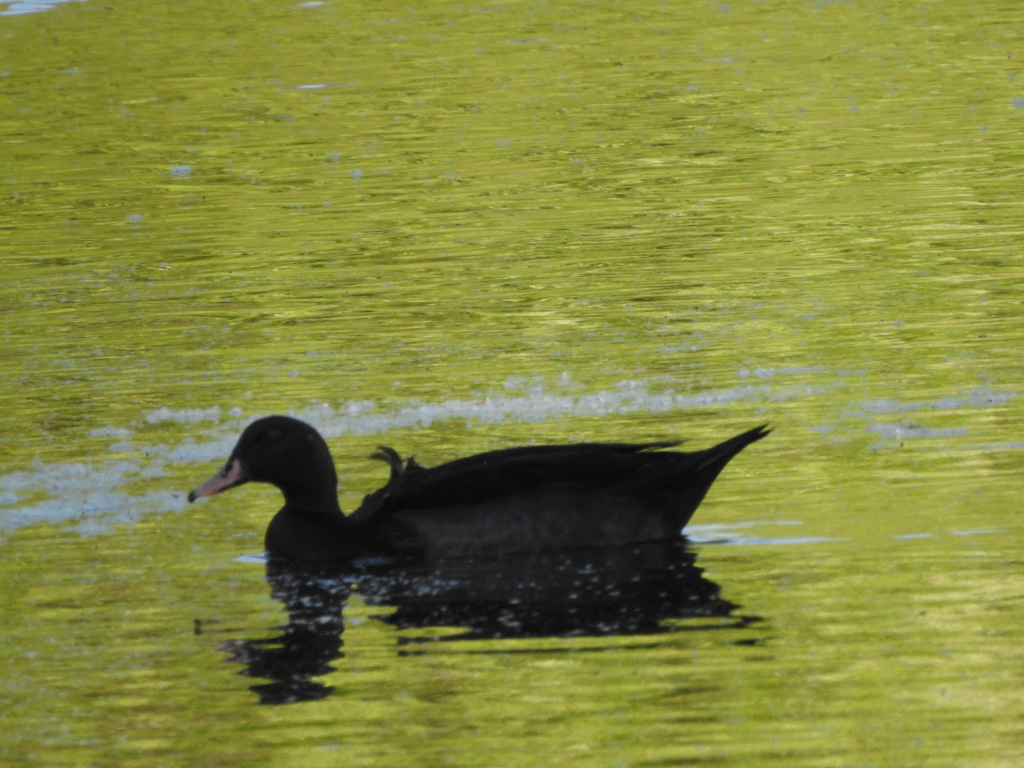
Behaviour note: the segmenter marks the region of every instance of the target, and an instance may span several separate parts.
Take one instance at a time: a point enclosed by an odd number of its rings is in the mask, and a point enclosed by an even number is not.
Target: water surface
[[[52,4],[0,16],[0,251],[3,255],[0,414],[0,578],[5,598],[0,728],[10,759],[56,765],[537,765],[559,765],[1015,766],[1022,760],[1020,515],[1022,336],[1020,11],[1009,5],[956,2],[915,7],[777,2],[554,5],[524,2],[411,6],[375,3]],[[236,675],[288,647],[288,594],[256,558],[277,492],[252,486],[189,508],[183,496],[224,459],[244,424],[268,412],[294,413],[323,429],[337,460],[346,510],[384,480],[386,468],[364,458],[383,442],[430,465],[472,452],[535,441],[684,439],[698,449],[767,420],[776,430],[729,466],[695,517],[682,564],[692,600],[643,614],[644,600],[596,599],[619,618],[580,619],[580,596],[561,595],[564,623],[541,632],[536,614],[503,613],[490,625],[479,598],[511,599],[484,590],[438,618],[422,596],[364,576],[329,582],[299,687],[303,701],[262,707],[275,674]]]

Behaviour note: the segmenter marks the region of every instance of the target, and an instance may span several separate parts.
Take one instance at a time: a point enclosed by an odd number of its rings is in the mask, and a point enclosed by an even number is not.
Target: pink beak
[[[214,495],[222,491],[241,484],[247,482],[249,478],[242,468],[241,464],[238,459],[230,459],[219,472],[189,493],[187,501],[192,502],[201,497]]]

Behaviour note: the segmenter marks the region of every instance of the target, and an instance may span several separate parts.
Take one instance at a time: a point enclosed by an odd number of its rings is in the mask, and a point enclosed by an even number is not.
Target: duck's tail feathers
[[[717,466],[720,470],[734,457],[747,446],[767,436],[772,430],[765,424],[749,430],[705,451],[705,455],[698,469],[704,469]]]

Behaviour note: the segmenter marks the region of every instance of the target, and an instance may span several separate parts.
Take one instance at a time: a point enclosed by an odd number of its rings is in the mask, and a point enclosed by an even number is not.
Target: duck
[[[615,547],[682,539],[682,532],[720,472],[741,450],[771,433],[767,425],[758,426],[704,450],[689,452],[666,450],[680,445],[679,440],[638,443],[591,442],[524,446],[492,450],[426,468],[413,458],[404,460],[392,447],[382,447],[370,457],[387,463],[391,472],[384,486],[366,496],[359,508],[347,515],[340,509],[335,465],[326,441],[312,425],[290,416],[274,415],[256,419],[245,428],[220,471],[188,494],[189,503],[250,482],[270,483],[284,494],[284,506],[273,516],[265,532],[265,548],[270,559],[301,561],[350,561],[365,558],[383,558],[388,561],[433,561],[451,558],[488,558],[591,547]]]

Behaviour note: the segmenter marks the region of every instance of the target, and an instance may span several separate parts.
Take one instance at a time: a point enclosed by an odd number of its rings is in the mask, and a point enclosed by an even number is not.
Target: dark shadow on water
[[[400,637],[397,654],[422,653],[429,643],[506,638],[605,637],[741,628],[759,620],[755,617],[737,615],[738,606],[721,598],[719,586],[705,577],[684,542],[607,550],[588,550],[486,561],[449,561],[428,566],[368,565],[323,566],[268,562],[267,577],[274,598],[284,603],[290,619],[279,636],[263,640],[236,640],[226,645],[230,660],[247,665],[243,674],[272,681],[251,687],[265,704],[316,700],[330,694],[332,688],[314,679],[336,669],[330,663],[342,657],[343,609],[349,596],[355,591],[367,605],[392,608],[393,612],[374,617],[401,630],[447,627],[450,631],[440,637]],[[501,653],[516,652],[503,643]]]

